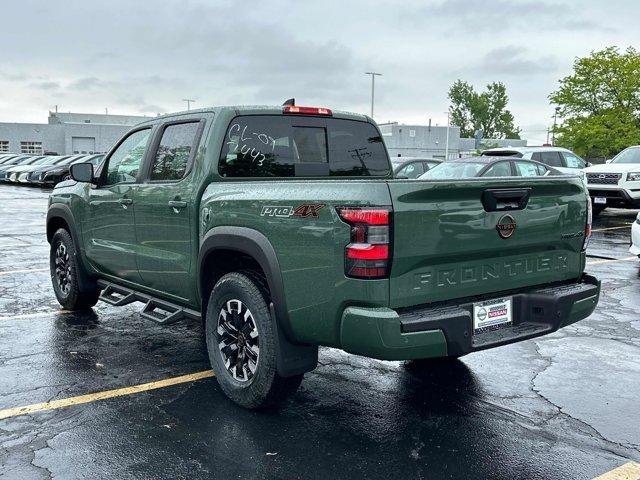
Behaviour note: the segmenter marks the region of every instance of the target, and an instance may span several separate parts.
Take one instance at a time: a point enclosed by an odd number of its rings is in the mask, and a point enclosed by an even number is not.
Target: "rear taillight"
[[[308,107],[302,106],[288,105],[283,107],[283,113],[286,114],[312,115],[319,115],[332,116],[332,112],[330,109],[319,107]]]
[[[586,250],[588,246],[592,232],[593,209],[591,199],[587,196],[587,216],[584,234],[583,250]]]
[[[388,278],[391,256],[390,242],[391,210],[385,207],[360,208],[352,207],[337,208],[338,214],[343,221],[350,225],[351,229],[350,243],[345,248],[345,275],[352,278],[371,279]]]

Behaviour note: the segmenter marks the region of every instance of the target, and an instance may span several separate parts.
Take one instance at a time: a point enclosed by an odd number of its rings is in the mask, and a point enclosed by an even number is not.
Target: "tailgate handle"
[[[521,188],[519,189],[488,189],[482,192],[482,204],[486,212],[500,211],[523,210],[528,204],[531,188]]]

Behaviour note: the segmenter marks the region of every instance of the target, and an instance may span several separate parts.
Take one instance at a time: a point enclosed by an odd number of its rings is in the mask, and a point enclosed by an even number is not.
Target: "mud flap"
[[[274,325],[276,332],[276,339],[277,355],[276,364],[278,374],[282,377],[289,377],[305,373],[315,369],[318,361],[318,349],[317,345],[296,344],[289,341],[280,327],[276,317],[273,303],[269,303],[269,307],[272,319],[274,319]]]

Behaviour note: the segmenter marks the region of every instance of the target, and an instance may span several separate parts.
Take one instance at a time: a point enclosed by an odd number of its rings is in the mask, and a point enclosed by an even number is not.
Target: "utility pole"
[[[552,146],[555,146],[555,136],[556,130],[557,116],[560,110],[560,107],[558,106],[555,107],[554,115],[554,119],[552,135]]]
[[[195,100],[191,99],[183,99],[181,100],[187,103],[187,112],[188,110],[189,112],[191,103],[195,103]]]
[[[449,110],[445,113],[447,113],[447,126],[446,133],[445,152],[445,160],[446,162],[449,158],[449,141],[450,121],[450,112]]]
[[[371,118],[373,118],[374,114],[374,102],[375,82],[375,76],[382,76],[382,74],[381,73],[373,72],[365,72],[365,74],[370,75],[371,75]]]

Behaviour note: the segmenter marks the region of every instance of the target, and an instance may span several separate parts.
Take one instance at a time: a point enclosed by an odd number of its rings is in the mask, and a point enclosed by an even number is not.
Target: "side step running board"
[[[162,325],[168,325],[186,318],[196,320],[201,319],[201,314],[197,311],[185,308],[180,306],[125,287],[101,280],[98,280],[98,286],[103,289],[100,295],[99,300],[114,306],[123,306],[137,301],[145,303],[145,305],[141,312],[141,316]]]

